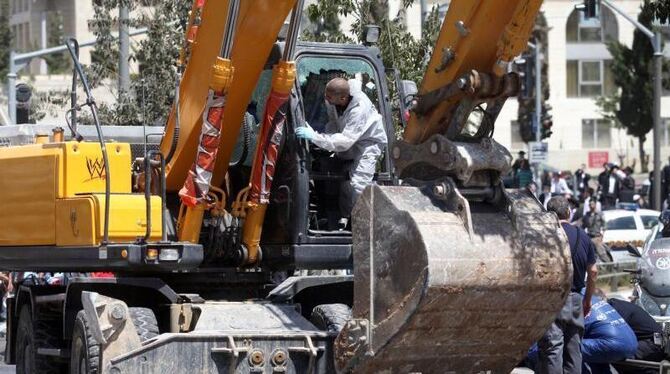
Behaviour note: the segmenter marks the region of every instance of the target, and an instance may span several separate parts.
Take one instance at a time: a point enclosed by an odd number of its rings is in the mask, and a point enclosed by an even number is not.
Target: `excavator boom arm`
[[[403,137],[407,143],[418,144],[439,133],[446,133],[457,106],[467,94],[459,87],[455,85],[451,94],[440,97],[440,92],[463,76],[474,70],[495,77],[502,77],[507,71],[507,64],[525,49],[542,1],[536,0],[491,1],[486,0],[457,0],[451,2],[419,90],[418,106],[430,101],[420,114],[415,111],[411,116]]]

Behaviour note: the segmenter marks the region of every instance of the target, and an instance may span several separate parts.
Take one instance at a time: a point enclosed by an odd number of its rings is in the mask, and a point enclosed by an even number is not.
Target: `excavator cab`
[[[394,181],[389,150],[395,135],[390,101],[381,99],[390,97],[384,67],[376,47],[314,43],[299,43],[296,50],[297,77],[290,99],[287,127],[281,145],[281,151],[276,167],[270,202],[264,223],[261,243],[265,263],[269,266],[296,269],[336,269],[351,268],[351,227],[338,228],[338,221],[343,216],[338,203],[341,183],[348,183],[347,161],[339,159],[332,153],[297,139],[294,134],[295,129],[307,122],[317,131],[322,132],[327,122],[324,94],[327,82],[336,77],[359,80],[362,90],[370,99],[382,117],[390,143],[385,148],[378,162],[374,180],[377,184],[388,185]],[[265,71],[261,75],[249,105],[250,109],[265,100],[270,82],[265,76],[270,76],[273,59],[281,55],[279,43],[269,58]],[[245,186],[248,169],[241,165],[229,170],[232,185]],[[243,143],[246,121],[238,139],[238,144]],[[233,161],[238,160],[241,152],[233,153]],[[263,113],[263,108],[257,108],[257,113]],[[232,181],[240,177],[241,183]]]
[[[339,77],[352,81],[371,101],[378,112],[386,114],[389,110],[388,103],[381,103],[379,98],[388,96],[387,87],[378,83],[386,78],[371,62],[372,56],[365,56],[365,52],[375,52],[364,48],[359,48],[361,55],[342,54],[337,58],[328,55],[321,45],[318,50],[308,50],[297,58],[298,77],[296,82],[306,120],[317,132],[324,132],[328,119],[325,103],[325,86],[332,78]],[[338,223],[339,219],[349,217],[351,212],[341,212],[338,202],[342,186],[350,180],[349,168],[352,161],[339,158],[333,153],[309,144],[309,157],[307,161],[310,167],[309,230],[324,236],[335,231],[350,231],[350,227],[340,227]],[[391,169],[387,162],[388,143],[384,148],[384,154],[378,162],[374,179],[377,183],[386,184],[390,182]],[[394,125],[390,121],[385,121],[388,138],[392,139]],[[388,116],[382,115],[384,119],[388,120]]]

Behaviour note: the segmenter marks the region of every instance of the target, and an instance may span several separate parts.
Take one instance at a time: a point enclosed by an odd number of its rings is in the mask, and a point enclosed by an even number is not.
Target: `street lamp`
[[[654,97],[653,118],[653,156],[654,160],[653,167],[653,190],[652,203],[653,207],[659,210],[661,209],[661,158],[660,154],[661,138],[661,115],[660,110],[661,106],[662,84],[662,65],[663,61],[662,44],[662,39],[660,31],[653,32],[626,13],[615,5],[609,0],[584,0],[584,3],[577,6],[576,8],[585,12],[585,17],[595,17],[600,5],[603,5],[617,13],[630,22],[640,31],[648,37],[654,49],[654,86],[653,93]]]

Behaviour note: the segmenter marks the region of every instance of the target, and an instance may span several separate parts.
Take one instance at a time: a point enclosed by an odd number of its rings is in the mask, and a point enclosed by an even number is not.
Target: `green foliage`
[[[340,28],[339,8],[330,1],[321,1],[315,4],[311,4],[305,9],[305,13],[310,22],[303,31],[301,39],[305,41],[343,43],[349,43],[354,42],[350,38],[343,34]]]
[[[167,116],[174,97],[176,65],[183,39],[190,3],[181,0],[151,1],[121,0],[131,10],[138,9],[139,15],[129,20],[129,27],[148,27],[147,37],[140,42],[137,48],[130,51],[130,60],[139,63],[139,74],[131,75],[131,83],[130,92],[116,92],[116,101],[111,104],[99,103],[99,112],[102,123],[121,125],[138,125],[144,122],[149,124],[162,123]],[[89,26],[98,40],[98,44],[92,54],[92,64],[86,69],[92,86],[99,86],[106,79],[116,82],[118,78],[118,67],[119,55],[118,42],[112,33],[118,24],[118,0],[94,0],[94,18],[89,21]],[[148,11],[137,8],[140,4],[153,6]]]
[[[611,67],[615,84],[621,91],[613,96],[597,98],[596,103],[605,118],[612,119],[619,126],[626,129],[627,133],[638,138],[642,171],[647,172],[646,156],[643,147],[647,135],[653,127],[653,48],[648,37],[636,29],[634,36],[632,49],[616,41],[608,43],[608,48],[613,58]],[[647,27],[651,27],[659,2],[655,5],[649,2],[645,2],[638,17],[638,21]]]
[[[47,28],[48,32],[47,47],[53,47],[65,44],[63,28],[63,15],[59,12],[49,12],[47,16]],[[59,74],[68,72],[71,68],[71,63],[69,55],[65,52],[58,53],[52,54],[43,57],[45,58],[48,67],[49,74]]]
[[[363,42],[364,26],[371,24],[380,26],[381,30],[378,44],[385,66],[398,68],[402,79],[415,80],[419,85],[428,62],[441,25],[437,7],[426,17],[420,40],[416,40],[407,30],[403,20],[406,9],[413,4],[414,0],[403,0],[401,10],[393,19],[389,18],[389,7],[388,0],[319,0],[307,8],[306,13],[311,24],[306,27],[302,36],[303,40],[341,43],[346,42]],[[352,40],[342,33],[340,27],[339,16],[352,16],[354,20],[349,31],[355,36],[357,40]]]
[[[9,57],[12,40],[12,34],[9,25],[9,0],[0,0],[0,79],[2,82],[6,82],[6,78],[9,68]]]
[[[610,96],[601,96],[595,98],[596,104],[603,119],[610,121],[614,126],[620,128],[621,126],[616,115],[616,110],[617,112],[619,102],[621,98],[618,92]]]
[[[139,48],[135,56],[139,64],[139,76],[135,78],[132,85],[138,101],[145,103],[146,118],[149,123],[156,121],[164,122],[174,98],[175,86],[175,67],[184,38],[184,30],[186,26],[187,16],[191,8],[188,1],[163,1],[150,19],[145,20],[148,30],[147,38],[140,43]]]
[[[652,13],[663,23],[667,23],[670,19],[670,0],[645,0],[645,3],[648,3],[649,8]]]

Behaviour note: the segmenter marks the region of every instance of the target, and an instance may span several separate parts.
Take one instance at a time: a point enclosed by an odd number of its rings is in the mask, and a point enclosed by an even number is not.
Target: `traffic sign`
[[[546,163],[548,160],[548,143],[544,142],[529,142],[530,149],[530,153],[529,158],[530,163]]]

